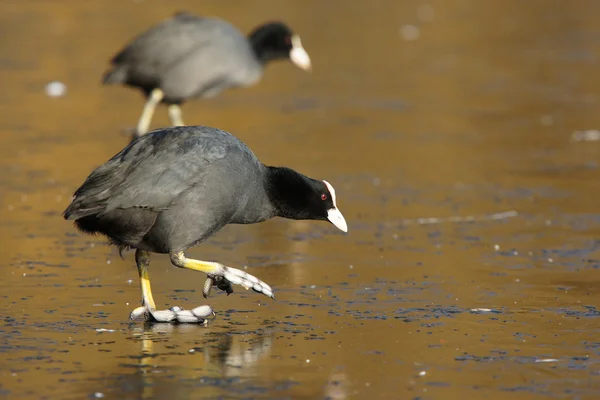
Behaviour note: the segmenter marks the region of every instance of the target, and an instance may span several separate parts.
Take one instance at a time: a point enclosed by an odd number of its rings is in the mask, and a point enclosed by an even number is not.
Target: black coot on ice
[[[104,74],[103,82],[107,84],[123,84],[142,89],[147,99],[136,129],[136,136],[143,135],[148,131],[155,108],[161,102],[166,103],[171,124],[175,126],[183,126],[180,105],[189,98],[210,98],[229,88],[254,85],[261,77],[266,63],[278,59],[288,59],[304,70],[311,70],[310,58],[302,46],[299,35],[293,33],[288,26],[280,22],[267,23],[258,27],[246,37],[236,28],[227,22],[217,18],[200,17],[185,13],[180,13],[147,30],[135,38],[111,60],[112,68]]]
[[[172,263],[176,266],[206,273],[208,277],[203,292],[206,298],[213,285],[232,293],[231,283],[274,297],[270,286],[246,272],[217,263],[186,258],[183,251],[205,240],[227,224],[248,224],[260,222],[277,216],[297,220],[327,220],[346,233],[347,225],[336,204],[336,193],[328,181],[312,179],[288,168],[267,166],[261,163],[248,147],[233,135],[218,129],[200,126],[168,128],[154,131],[137,139],[103,165],[94,170],[74,195],[72,202],[64,212],[65,219],[74,220],[77,227],[85,232],[103,234],[121,249],[133,248],[141,282],[142,304],[131,313],[132,319],[142,316],[154,321],[202,322],[213,312],[207,305],[184,311],[178,307],[160,311],[156,309],[151,290],[148,269],[151,252],[169,254]]]

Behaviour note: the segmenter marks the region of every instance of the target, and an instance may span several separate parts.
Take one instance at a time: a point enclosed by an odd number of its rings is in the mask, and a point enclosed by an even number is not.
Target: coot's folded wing
[[[144,208],[159,211],[166,209],[172,201],[185,191],[201,182],[209,171],[211,163],[225,158],[232,151],[241,151],[240,142],[227,133],[211,128],[198,127],[195,131],[186,126],[186,129],[165,131],[161,130],[150,133],[140,138],[90,174],[84,183],[75,193],[73,201],[64,214],[69,219],[77,219],[87,215],[100,215],[115,209]]]
[[[126,68],[128,81],[135,84],[147,84],[151,82],[158,84],[157,80],[174,65],[180,62],[191,53],[206,46],[218,37],[223,36],[223,31],[238,31],[228,23],[219,19],[199,17],[187,14],[179,14],[143,32],[135,38],[120,52],[111,61],[115,68]]]

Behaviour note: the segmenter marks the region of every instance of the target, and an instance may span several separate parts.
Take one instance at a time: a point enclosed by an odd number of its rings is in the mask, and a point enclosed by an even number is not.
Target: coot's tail
[[[68,220],[77,220],[83,217],[96,215],[105,211],[107,201],[112,194],[114,188],[121,180],[115,172],[115,167],[119,165],[111,159],[109,162],[99,167],[90,174],[82,185],[75,192],[71,203],[63,213],[64,218]]]
[[[127,70],[124,66],[115,65],[112,69],[107,71],[103,76],[102,81],[103,84],[119,84],[125,82],[127,75]]]
[[[67,208],[63,213],[64,219],[69,220],[76,220],[87,216],[94,215],[98,214],[104,210],[105,206],[100,204],[95,204],[88,202],[82,201],[76,197],[71,204]]]

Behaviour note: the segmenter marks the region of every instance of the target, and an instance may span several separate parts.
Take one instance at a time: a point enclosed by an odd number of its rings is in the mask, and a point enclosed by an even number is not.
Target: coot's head
[[[336,193],[331,184],[323,180],[314,180],[288,168],[269,167],[269,174],[267,178],[267,192],[270,200],[276,210],[278,216],[291,219],[302,220],[327,220],[344,232],[348,230],[346,221],[337,207],[336,200]]]
[[[299,36],[291,31],[289,27],[283,23],[279,22],[273,22],[264,24],[255,29],[248,37],[258,58],[263,64],[273,60],[282,59],[289,59],[299,67],[306,71],[311,71],[311,61],[309,56],[303,47]]]

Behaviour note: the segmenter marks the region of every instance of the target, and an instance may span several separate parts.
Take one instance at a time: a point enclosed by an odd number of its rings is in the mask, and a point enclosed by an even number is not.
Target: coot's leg
[[[191,310],[184,310],[178,307],[173,307],[167,310],[156,310],[155,303],[152,294],[148,270],[150,262],[150,252],[137,249],[135,254],[136,262],[138,268],[142,293],[142,306],[137,308],[131,312],[129,319],[134,320],[142,316],[148,321],[157,322],[203,323],[207,322],[206,318],[214,314],[212,310],[209,306],[203,306],[197,307]]]
[[[138,137],[143,135],[148,132],[149,128],[156,106],[161,102],[164,97],[163,91],[157,88],[152,91],[148,97],[139,120],[138,123],[135,134]]]
[[[170,121],[173,126],[183,126],[185,125],[182,118],[182,113],[180,105],[176,104],[172,104],[168,106],[168,113]]]
[[[231,285],[236,284],[241,285],[247,289],[252,289],[269,297],[274,298],[273,291],[269,285],[255,277],[243,271],[233,268],[225,266],[219,263],[195,260],[186,258],[182,251],[177,253],[170,253],[171,262],[177,267],[189,269],[206,273],[208,278],[203,290],[203,295],[207,298],[213,285],[217,285],[218,288],[225,291],[229,294],[233,292]]]
[[[139,274],[142,296],[142,306],[137,308],[131,312],[130,319],[135,319],[144,314],[145,319],[149,319],[149,313],[156,309],[155,303],[152,294],[148,270],[150,262],[150,254],[149,252],[137,249],[135,254],[135,258]]]

